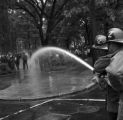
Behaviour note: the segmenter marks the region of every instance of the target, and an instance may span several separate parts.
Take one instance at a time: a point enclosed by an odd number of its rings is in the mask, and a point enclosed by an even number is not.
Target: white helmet
[[[108,37],[108,42],[121,43],[123,44],[123,31],[121,29],[117,28],[112,28],[109,30]]]
[[[107,43],[106,36],[104,35],[97,35],[95,38],[95,45],[94,43],[93,48],[104,49],[108,49],[107,45],[105,44]]]

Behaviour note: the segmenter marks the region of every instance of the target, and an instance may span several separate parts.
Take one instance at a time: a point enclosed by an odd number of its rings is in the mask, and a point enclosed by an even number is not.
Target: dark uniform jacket
[[[106,89],[105,88],[107,99],[106,97],[107,101],[107,110],[111,112],[117,112],[118,110],[119,95],[119,92],[113,89],[112,86],[111,86],[107,84]],[[94,66],[94,72],[101,74],[100,75],[100,76],[103,75],[107,75],[107,71],[106,70],[107,66],[109,66],[111,62],[112,57],[118,52],[116,52],[112,54],[109,54],[105,56],[100,57],[95,63]]]

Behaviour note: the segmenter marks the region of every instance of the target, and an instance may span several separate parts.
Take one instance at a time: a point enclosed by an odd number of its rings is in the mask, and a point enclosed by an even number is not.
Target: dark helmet
[[[106,42],[107,44],[106,36],[104,35],[97,35],[95,38],[95,45],[94,43],[93,48],[104,49],[108,49],[107,45]]]
[[[121,29],[117,28],[111,28],[110,30],[109,28],[108,38],[108,42],[121,43],[123,44],[123,31]]]

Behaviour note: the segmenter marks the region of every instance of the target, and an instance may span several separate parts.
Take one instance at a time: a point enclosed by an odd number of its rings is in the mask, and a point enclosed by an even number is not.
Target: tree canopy
[[[117,25],[122,22],[122,15],[121,6],[121,2],[119,6],[119,1],[117,0],[9,0],[8,3],[9,6],[8,9],[10,25],[12,27],[11,32],[12,33],[16,33],[11,36],[12,38],[13,36],[15,40],[17,38],[15,37],[23,36],[25,41],[24,43],[26,47],[27,48],[31,48],[32,45],[35,44],[35,48],[39,45],[45,46],[48,45],[53,45],[63,47],[69,49],[71,45],[71,44],[75,43],[76,46],[79,40],[82,43],[81,38],[84,37],[86,46],[91,46],[94,42],[95,36],[98,34],[106,34],[108,29],[111,27],[119,26]],[[36,39],[32,36],[32,33],[35,33]],[[39,36],[40,40],[36,38],[38,38]],[[117,12],[117,10],[119,11],[121,12]]]

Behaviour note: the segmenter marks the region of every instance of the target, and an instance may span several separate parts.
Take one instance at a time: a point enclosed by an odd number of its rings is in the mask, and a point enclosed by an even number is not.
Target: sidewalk
[[[52,100],[48,102],[48,101],[43,102],[39,101],[38,105],[37,103],[37,108],[36,106],[34,107],[30,106],[30,109],[25,109],[25,111],[21,110],[17,112],[17,108],[16,107],[19,105],[15,105],[9,104],[9,107],[13,108],[10,110],[17,113],[15,114],[14,114],[3,120],[10,120],[8,119],[17,120],[107,120],[107,114],[105,108],[105,102],[97,101],[84,101],[80,98],[79,100],[77,95],[76,98],[72,100],[71,98],[64,98],[60,100]],[[91,96],[95,95],[95,91],[97,94],[97,91],[100,92],[98,88],[96,89],[95,89],[88,94],[89,93],[86,93],[82,96]],[[5,117],[6,112],[5,114],[4,112],[8,110],[4,110],[6,108],[4,107],[3,111]],[[9,115],[11,113],[9,109],[8,111]],[[16,109],[12,109],[15,107]],[[99,93],[98,95],[100,95]]]

